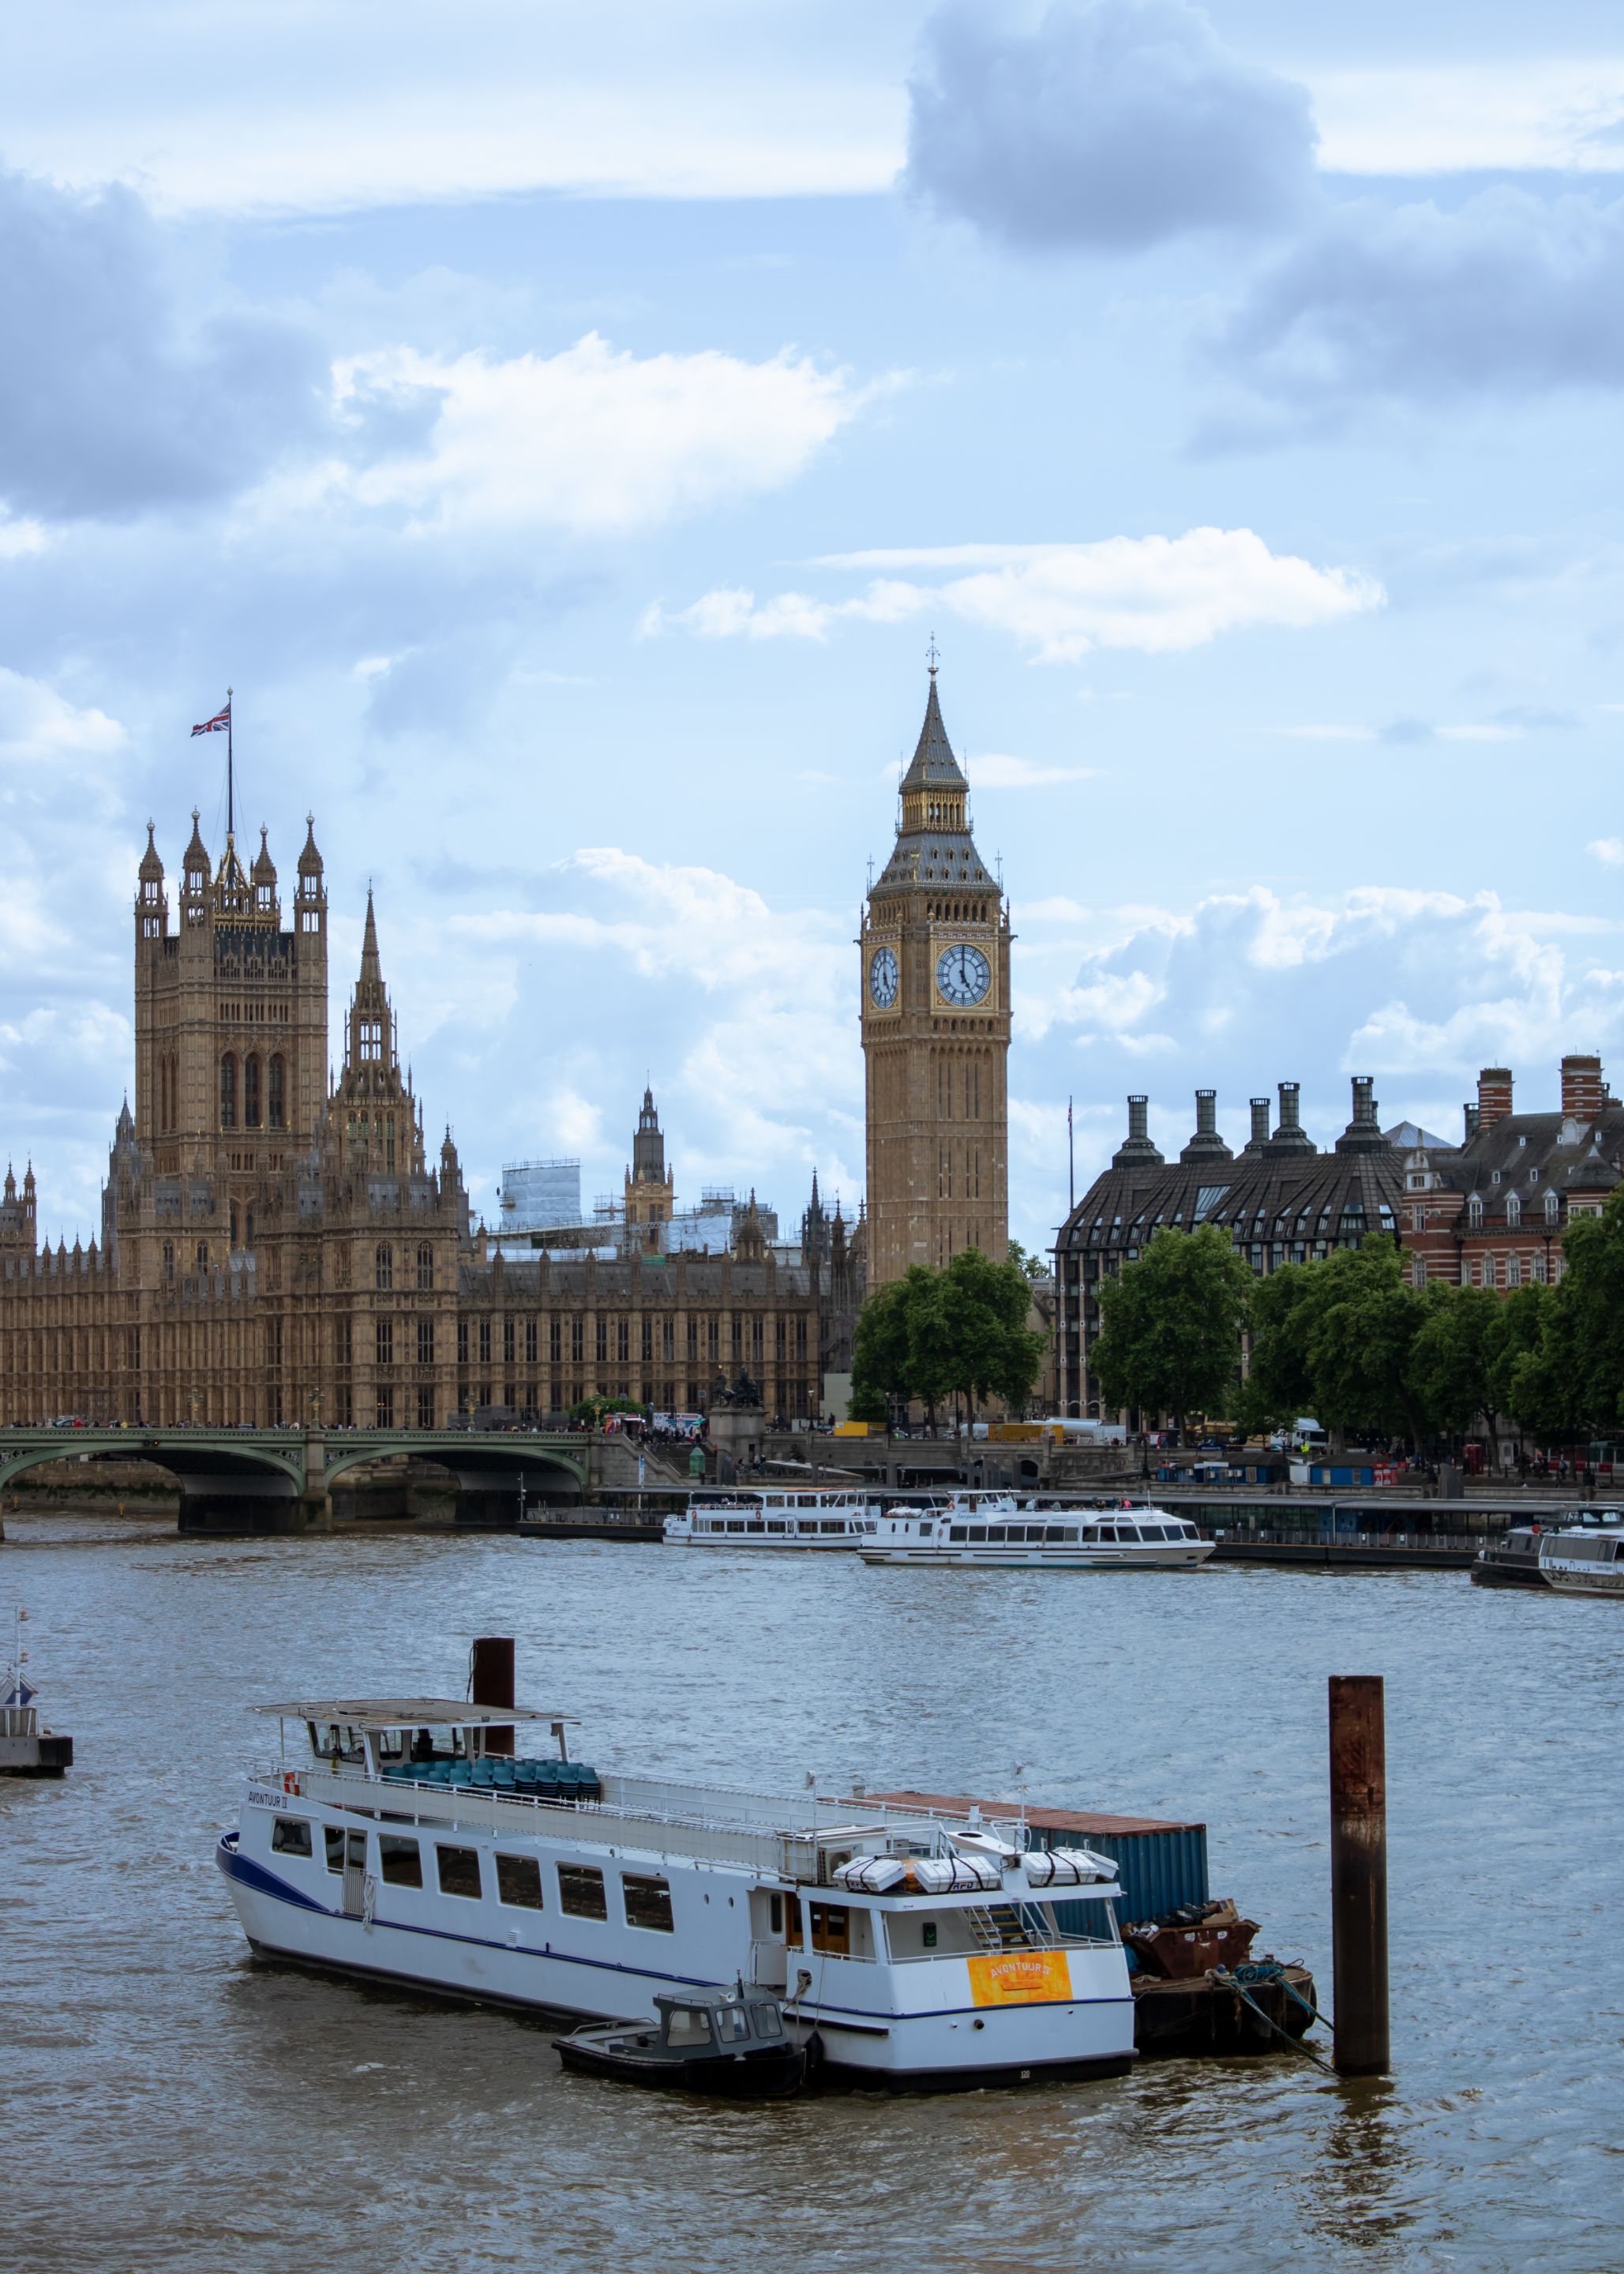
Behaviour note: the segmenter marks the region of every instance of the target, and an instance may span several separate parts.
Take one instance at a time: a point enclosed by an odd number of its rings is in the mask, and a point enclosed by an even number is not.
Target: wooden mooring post
[[[1384,1686],[1381,1676],[1332,1676],[1328,1681],[1335,2067],[1348,2076],[1384,2074],[1389,2067],[1389,2030]]]
[[[475,1638],[470,1655],[470,1692],[471,1703],[501,1708],[512,1708],[515,1702],[515,1643],[513,1638],[483,1637]],[[512,1728],[489,1730],[485,1749],[490,1754],[513,1755],[515,1749],[515,1733]]]

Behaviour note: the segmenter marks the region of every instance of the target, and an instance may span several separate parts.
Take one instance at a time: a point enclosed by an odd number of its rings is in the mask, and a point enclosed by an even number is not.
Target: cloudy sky
[[[798,1212],[814,1165],[850,1205],[862,1184],[854,930],[869,857],[883,858],[933,632],[983,852],[1002,858],[1017,930],[1012,1228],[1042,1243],[1065,1204],[1065,1101],[1076,1096],[1079,1179],[1109,1153],[1129,1089],[1150,1091],[1157,1136],[1184,1141],[1196,1083],[1216,1083],[1226,1131],[1244,1133],[1246,1096],[1295,1077],[1317,1135],[1341,1128],[1350,1073],[1374,1073],[1383,1110],[1452,1131],[1479,1064],[1509,1058],[1529,1103],[1553,1103],[1560,1050],[1599,1046],[1624,1074],[1624,538],[1618,492],[1624,365],[1624,24],[1598,0],[1304,8],[1298,0],[239,0],[8,5],[0,127],[0,1139],[40,1170],[44,1221],[86,1234],[131,1058],[131,895],[148,815],[173,872],[195,803],[218,850],[224,751],[186,731],[237,689],[241,810],[289,872],[312,808],[333,895],[336,1018],[374,879],[385,968],[432,1131],[451,1120],[482,1206],[508,1157],[579,1153],[588,1196],[617,1184],[645,1073],[663,1106],[680,1195],[733,1180]]]

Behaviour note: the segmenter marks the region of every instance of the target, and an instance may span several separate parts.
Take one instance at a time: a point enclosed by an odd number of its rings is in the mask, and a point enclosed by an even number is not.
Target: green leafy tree
[[[1320,1264],[1284,1265],[1254,1282],[1250,1300],[1251,1352],[1247,1374],[1237,1400],[1237,1423],[1249,1434],[1292,1425],[1297,1419],[1312,1414],[1313,1387],[1307,1356],[1308,1330],[1315,1313],[1313,1297]]]
[[[1545,1289],[1538,1306],[1539,1339],[1511,1359],[1512,1410],[1522,1423],[1547,1442],[1574,1441],[1594,1434],[1612,1437],[1624,1429],[1624,1187],[1611,1195],[1600,1216],[1571,1220],[1563,1239],[1564,1274],[1558,1286]]]
[[[1166,1228],[1157,1232],[1137,1261],[1124,1264],[1118,1277],[1100,1283],[1102,1331],[1091,1353],[1090,1367],[1105,1401],[1115,1407],[1132,1406],[1149,1416],[1169,1412],[1182,1428],[1185,1416],[1228,1404],[1235,1393],[1240,1362],[1241,1339],[1253,1290],[1252,1274],[1222,1228],[1207,1224],[1189,1232]]]
[[[1413,1375],[1410,1358],[1427,1307],[1420,1291],[1405,1283],[1401,1253],[1389,1237],[1368,1233],[1358,1248],[1341,1248],[1320,1264],[1303,1267],[1312,1277],[1305,1299],[1305,1352],[1316,1419],[1336,1430],[1373,1428],[1386,1434],[1407,1434],[1418,1453],[1426,1419]]]
[[[1481,1414],[1492,1438],[1501,1406],[1495,1359],[1501,1337],[1504,1300],[1485,1288],[1429,1284],[1423,1296],[1424,1314],[1415,1337],[1410,1359],[1411,1387],[1415,1399],[1434,1428],[1463,1434]]]
[[[1050,1275],[1050,1259],[1043,1254],[1026,1250],[1019,1241],[1012,1239],[1009,1241],[1008,1262],[1022,1272],[1028,1280],[1046,1279]]]
[[[963,1250],[941,1271],[920,1264],[868,1299],[858,1321],[854,1341],[852,1418],[883,1419],[892,1401],[921,1402],[930,1412],[955,1395],[973,1404],[992,1396],[1017,1407],[1023,1404],[1041,1370],[1046,1337],[1025,1325],[1031,1300],[1030,1282],[1015,1263],[995,1264],[976,1249]]]
[[[582,1400],[569,1409],[569,1419],[595,1428],[600,1427],[605,1416],[620,1412],[643,1416],[649,1410],[636,1400],[599,1394],[595,1394]]]

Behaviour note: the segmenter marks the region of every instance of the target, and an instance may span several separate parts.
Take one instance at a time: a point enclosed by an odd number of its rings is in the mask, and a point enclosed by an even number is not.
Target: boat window
[[[818,1529],[823,1534],[845,1536],[846,1529],[846,1520],[841,1518],[823,1520]]]
[[[540,1911],[544,1908],[538,1861],[532,1857],[498,1852],[494,1856],[499,1903]]]
[[[991,1526],[987,1528],[985,1534],[986,1540],[989,1543],[998,1543],[1004,1542],[1006,1539],[1006,1527],[999,1526]]]
[[[921,1521],[918,1528],[920,1539],[931,1538],[933,1531],[933,1526],[930,1521]]]
[[[933,1948],[936,1947],[938,1929],[936,1921],[927,1920],[921,1923],[921,1943],[923,1947]]]
[[[733,1534],[743,1534],[747,1528],[745,1522],[740,1519],[728,1521],[726,1527],[728,1533]]]
[[[763,2040],[775,2040],[780,2038],[783,2033],[779,2014],[772,2005],[756,2004],[751,2007],[750,2012],[756,2037]]]
[[[309,1858],[312,1856],[313,1850],[311,1823],[307,1820],[279,1816],[273,1820],[271,1843],[272,1852]]]
[[[558,1867],[560,1908],[568,1915],[598,1920],[607,1920],[607,1909],[604,1873],[595,1867],[560,1864]]]
[[[848,1955],[850,1948],[850,1912],[846,1907],[812,1901],[808,1906],[810,1919],[810,1946],[815,1952],[822,1951],[831,1954]]]
[[[438,1879],[440,1893],[476,1900],[481,1899],[482,1890],[478,1855],[477,1849],[462,1847],[438,1846],[436,1849]]]
[[[1058,1536],[1064,1543],[1077,1543],[1079,1539],[1079,1527],[1073,1525],[1060,1528]]]
[[[718,2041],[726,2044],[744,2041],[749,2035],[748,2015],[743,2008],[739,2007],[724,2007],[716,2010],[715,2020]]]
[[[983,1525],[972,1525],[968,1527],[967,1537],[968,1544],[984,1544],[988,1538],[988,1529]]]
[[[673,2007],[666,2014],[665,2041],[669,2046],[680,2047],[709,2044],[712,2042],[710,2016],[703,2009]]]
[[[424,1884],[420,1846],[417,1839],[381,1834],[379,1837],[381,1878],[387,1884],[421,1888]]]
[[[673,1921],[669,1884],[664,1878],[623,1873],[621,1882],[626,1922],[630,1926],[651,1931],[673,1931]]]
[[[327,1871],[341,1874],[344,1867],[344,1834],[342,1829],[332,1826],[324,1826],[324,1837]]]
[[[966,1527],[961,1525],[950,1526],[950,1542],[963,1542],[967,1539]]]
[[[784,1520],[768,1519],[766,1528],[769,1533],[784,1534],[790,1528]]]
[[[770,1932],[775,1937],[784,1932],[784,1919],[783,1899],[779,1894],[773,1893],[769,1895],[769,1918]]]
[[[801,1519],[798,1521],[796,1527],[797,1532],[803,1535],[817,1533],[818,1526],[815,1520]]]

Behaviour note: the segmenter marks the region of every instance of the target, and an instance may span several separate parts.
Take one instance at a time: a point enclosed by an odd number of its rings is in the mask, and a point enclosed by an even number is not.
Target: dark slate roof
[[[914,755],[902,782],[903,789],[929,786],[966,789],[967,785],[947,736],[939,705],[936,681],[933,671],[929,683],[926,712]]]
[[[1401,1156],[1385,1148],[1275,1154],[1185,1163],[1135,1163],[1109,1170],[1088,1189],[1060,1231],[1057,1245],[1063,1248],[1141,1246],[1157,1228],[1192,1229],[1200,1223],[1222,1224],[1239,1242],[1331,1242],[1395,1228],[1403,1188]]]
[[[1410,1159],[1421,1159],[1446,1189],[1461,1193],[1462,1213],[1474,1197],[1481,1202],[1485,1222],[1504,1221],[1507,1199],[1516,1194],[1524,1219],[1543,1209],[1545,1193],[1554,1190],[1564,1201],[1569,1193],[1591,1195],[1608,1193],[1624,1182],[1624,1106],[1608,1106],[1598,1116],[1572,1117],[1555,1112],[1507,1115],[1460,1147],[1418,1148]]]

